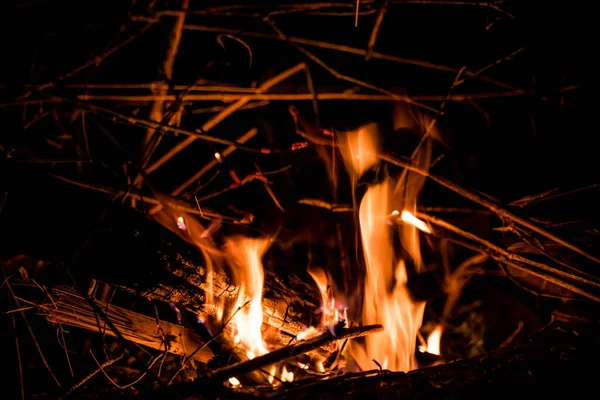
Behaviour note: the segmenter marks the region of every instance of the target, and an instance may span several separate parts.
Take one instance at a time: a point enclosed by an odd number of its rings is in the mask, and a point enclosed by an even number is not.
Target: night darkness
[[[591,32],[577,3],[561,4],[510,0],[486,2],[361,0],[357,17],[355,1],[190,1],[171,69],[166,64],[183,0],[80,1],[32,0],[0,5],[3,60],[0,64],[0,253],[5,278],[24,279],[14,256],[23,255],[46,262],[43,267],[25,266],[29,274],[47,289],[66,283],[85,293],[94,278],[134,290],[114,296],[121,306],[155,318],[155,309],[175,323],[167,302],[152,302],[133,294],[168,281],[163,255],[178,252],[199,266],[204,260],[191,241],[160,226],[150,215],[156,204],[138,200],[133,209],[130,195],[172,200],[207,213],[201,224],[222,219],[213,236],[218,244],[230,235],[277,236],[265,259],[265,267],[286,286],[299,291],[290,275],[313,285],[305,267],[316,262],[329,272],[333,287],[350,299],[364,273],[352,212],[336,212],[304,202],[316,198],[330,205],[348,208],[385,175],[400,176],[404,167],[385,161],[361,177],[353,200],[349,176],[338,153],[332,151],[333,136],[374,122],[378,125],[385,153],[406,162],[434,117],[431,174],[443,178],[599,258],[600,229],[596,111],[590,98]],[[535,252],[526,254],[542,263],[577,276],[567,281],[585,286],[583,297],[536,276],[519,275],[492,257],[466,286],[456,309],[481,301],[482,307],[454,316],[441,346],[446,361],[482,355],[497,348],[525,321],[511,342],[522,346],[551,319],[551,313],[569,303],[576,310],[592,308],[600,297],[600,276],[596,262],[525,227],[517,232],[513,220],[467,199],[462,195],[428,179],[418,199],[419,209],[512,252],[528,240],[551,254],[548,259]],[[97,366],[83,351],[134,352],[115,338],[107,342],[98,334],[73,328],[69,335],[75,376],[70,375],[54,329],[33,309],[25,312],[62,385],[57,389],[40,360],[18,312],[0,315],[3,352],[16,360],[15,334],[22,350],[26,398],[58,398]],[[421,242],[427,274],[408,276],[412,295],[429,301],[422,326],[426,331],[440,319],[445,300],[443,272],[447,262],[453,269],[475,253],[458,242],[431,236]],[[447,386],[435,393],[418,389],[425,375],[413,375],[412,389],[381,389],[379,397],[465,398],[494,397],[478,377],[462,388]],[[84,398],[151,394],[154,389],[167,390],[152,373],[133,389],[116,390],[99,374],[69,396]],[[302,61],[306,66],[208,129],[201,128],[213,117],[239,98]],[[174,191],[252,127],[257,134],[178,193]],[[547,378],[579,383],[578,378],[544,370],[534,383],[523,380],[523,395],[537,395]],[[217,140],[199,138],[154,171],[146,169],[189,136],[189,132],[211,136]],[[165,129],[152,129],[156,146],[148,146],[145,137],[153,106],[160,108]],[[18,392],[18,372],[15,361],[4,361],[11,379],[3,384]],[[18,297],[47,301],[29,287],[13,284]],[[124,369],[144,372],[135,362],[114,371],[124,383],[131,380]],[[4,310],[17,308],[6,287],[0,290]],[[594,346],[586,356],[597,354],[597,328],[585,325]],[[357,387],[343,383],[348,399],[362,396]],[[379,16],[383,17],[372,50],[368,45]],[[197,394],[201,398],[234,396],[217,386],[215,395]],[[329,178],[332,153],[337,176],[335,189]],[[569,344],[545,339],[534,346],[549,347]],[[202,374],[204,364],[194,373],[203,384],[216,387]],[[512,381],[507,371],[488,387]],[[336,398],[331,387],[324,387],[319,398]],[[153,95],[172,96],[157,107]],[[290,394],[288,398],[315,397],[307,388],[304,395]],[[180,381],[184,397],[192,379]],[[321,299],[314,286],[307,298]],[[440,211],[475,208],[478,212]],[[521,371],[508,361],[504,368]],[[578,357],[573,370],[583,369]],[[314,134],[328,144],[314,142]]]

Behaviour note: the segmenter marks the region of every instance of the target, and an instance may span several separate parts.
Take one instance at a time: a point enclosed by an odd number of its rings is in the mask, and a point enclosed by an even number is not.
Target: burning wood
[[[205,341],[195,332],[180,325],[154,319],[132,311],[100,301],[94,300],[95,304],[102,309],[124,338],[131,341],[157,350],[166,351],[173,354],[185,357],[189,355],[196,349],[203,347]],[[43,308],[43,314],[48,321],[55,324],[61,324],[89,330],[116,337],[116,333],[99,317],[87,300],[71,288],[61,286],[52,289],[53,301]],[[202,350],[195,353],[192,358],[205,363],[212,357],[212,353],[206,350]]]
[[[2,112],[9,115],[6,132],[29,133],[0,144],[1,161],[23,170],[10,174],[0,208],[2,218],[14,215],[7,237],[20,231],[28,248],[63,246],[70,252],[49,259],[70,260],[67,277],[49,272],[41,284],[35,275],[49,265],[26,270],[19,258],[2,266],[9,299],[6,314],[19,313],[40,360],[30,361],[14,316],[8,329],[17,349],[21,395],[25,399],[23,366],[41,363],[66,396],[83,389],[91,376],[101,374],[119,390],[168,387],[180,380],[195,380],[193,396],[214,391],[217,397],[260,395],[271,398],[333,397],[333,393],[425,397],[433,389],[452,387],[455,376],[490,362],[497,354],[428,372],[417,368],[511,346],[542,325],[548,309],[556,304],[536,302],[536,316],[522,311],[491,346],[482,338],[501,324],[484,318],[477,307],[485,302],[467,291],[475,279],[498,279],[534,294],[569,301],[600,302],[600,277],[595,269],[600,259],[584,241],[599,234],[596,226],[576,233],[558,229],[589,217],[562,219],[562,214],[541,217],[530,207],[560,196],[554,181],[541,183],[536,195],[519,193],[542,174],[532,174],[495,198],[465,187],[493,183],[471,158],[481,144],[479,134],[494,121],[501,121],[519,136],[503,148],[501,134],[482,147],[500,149],[496,164],[513,164],[508,149],[519,148],[525,156],[516,176],[538,162],[521,141],[533,128],[535,140],[548,138],[545,126],[557,125],[537,109],[578,109],[571,100],[580,83],[553,84],[553,76],[570,77],[571,64],[542,72],[545,62],[511,73],[508,69],[532,54],[545,55],[534,39],[489,59],[496,36],[505,49],[505,35],[492,35],[484,53],[460,48],[465,32],[445,43],[417,44],[408,52],[416,56],[423,49],[449,48],[443,65],[392,52],[397,39],[386,41],[385,33],[406,26],[408,35],[416,31],[407,18],[397,25],[398,9],[429,7],[484,9],[488,32],[497,21],[536,16],[516,5],[429,1],[297,2],[293,4],[198,4],[185,0],[166,5],[152,0],[114,11],[130,17],[114,41],[92,38],[89,42],[110,44],[88,61],[38,51],[30,70],[18,59],[16,76],[4,77]],[[129,205],[136,214],[119,214],[110,206],[90,234],[73,228],[72,242],[52,241],[55,229],[83,204],[95,219],[100,195],[109,196],[115,206]],[[154,302],[155,318],[145,301],[124,302],[87,298],[64,284],[86,287],[90,279],[107,282],[111,287]],[[56,330],[70,370],[53,372],[60,363],[43,353],[49,335],[33,335],[39,328]],[[100,333],[102,341],[86,339],[82,352],[68,348],[63,325]],[[94,345],[103,350],[105,361],[95,359],[94,372],[75,376],[84,359],[73,369],[71,354],[87,354]],[[436,191],[450,189],[457,201],[419,208],[421,194],[444,200]],[[132,356],[140,364],[137,376],[125,385],[117,372]],[[295,28],[323,22],[336,33],[318,38]],[[486,210],[468,210],[476,222],[437,217],[440,212],[464,213],[469,201]],[[519,97],[536,106],[518,111],[500,108],[497,104]],[[140,54],[156,46],[161,54],[158,75]],[[431,13],[436,40],[449,34],[445,15],[436,20]],[[560,154],[538,158],[569,165],[584,158],[579,149],[573,162]],[[179,323],[168,323],[157,311],[168,304]],[[502,62],[507,82],[486,76]],[[53,227],[49,236],[34,235],[36,224]],[[27,320],[26,311],[40,309],[45,319]],[[89,199],[65,192],[90,188]],[[147,77],[157,82],[130,82],[130,77]],[[467,65],[455,54],[473,54]],[[48,210],[39,205],[40,192],[47,200]],[[39,178],[39,170],[61,180]],[[268,60],[274,54],[286,54],[285,60]],[[423,193],[426,180],[438,184]],[[152,36],[150,46],[138,45],[147,36]],[[449,115],[458,108],[466,111],[457,118]],[[329,107],[343,102],[342,114]],[[468,168],[458,158],[469,153]],[[61,35],[43,36],[58,44]],[[433,83],[441,81],[443,90],[436,93]],[[347,60],[336,59],[336,53],[351,55]],[[383,103],[392,115],[380,115]],[[572,168],[578,178],[586,168]],[[216,26],[200,25],[211,17]],[[523,132],[515,125],[527,119]],[[448,135],[461,131],[461,141]],[[489,92],[490,84],[503,90]],[[532,81],[535,87],[518,87]]]

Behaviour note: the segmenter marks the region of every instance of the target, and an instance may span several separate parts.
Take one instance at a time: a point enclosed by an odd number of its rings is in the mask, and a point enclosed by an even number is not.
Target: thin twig
[[[246,96],[241,98],[201,126],[200,131],[202,136],[209,137],[205,133],[252,100],[250,97]],[[195,141],[198,137],[190,136],[172,148],[160,158],[153,163],[147,170],[148,174],[153,172],[189,145]],[[261,90],[267,91],[274,86],[305,68],[305,63],[301,63],[282,72],[265,82],[260,86]],[[234,143],[226,143],[221,141],[222,144],[234,145]]]
[[[439,111],[437,109],[423,103],[417,102],[406,96],[402,97],[397,95],[394,93],[369,83],[341,73],[307,50],[303,47],[290,41],[287,41],[290,43],[302,53],[338,79],[342,80],[382,93],[386,94],[396,99],[405,101],[409,103],[436,113]],[[284,41],[287,37],[282,30],[278,28],[272,20],[266,19],[265,21],[269,23],[273,30],[279,34]]]
[[[30,325],[24,311],[19,311],[27,328],[35,346],[40,356],[42,362],[59,388],[61,385],[51,368],[43,354],[42,350]],[[15,294],[11,286],[10,282],[6,281],[6,285],[14,301],[18,308],[21,308],[18,297]]]
[[[506,98],[540,95],[533,90],[515,90],[477,93],[468,93],[444,95],[413,95],[409,96],[387,92],[381,93],[358,93],[354,91],[336,92],[304,93],[256,93],[243,90],[230,90],[226,92],[216,93],[188,94],[181,97],[182,101],[190,102],[213,101],[231,102],[247,97],[253,101],[283,101],[287,102],[298,101],[353,101],[377,101],[394,102],[429,101],[445,101],[464,102],[481,99]],[[172,101],[177,99],[177,95],[168,94],[162,95],[150,94],[146,95],[114,94],[107,95],[103,94],[80,94],[75,97],[82,101],[109,101],[136,102],[144,102],[160,100]],[[547,91],[542,94],[565,93],[580,89],[579,85],[568,85],[553,91]],[[12,103],[0,103],[0,108],[25,104],[27,102],[14,102]],[[59,102],[63,100],[57,98],[53,101]],[[204,91],[199,87],[198,91]],[[204,111],[209,109],[200,109]]]
[[[220,335],[224,333],[226,327],[239,311],[246,307],[250,302],[248,299],[244,304],[240,306],[236,309],[225,323],[223,323],[218,333],[205,343],[201,346],[194,350],[190,355],[185,357],[180,368],[176,371],[172,378],[169,381],[167,385],[171,385],[171,384],[176,377],[185,367],[191,358],[199,351],[203,350],[207,346],[217,339]]]
[[[161,357],[155,357],[148,366],[146,370],[136,379],[132,382],[124,386],[120,385],[113,380],[104,370],[105,366],[100,364],[90,349],[90,354],[98,366],[100,370],[110,383],[119,389],[123,390],[128,388],[138,383],[146,376],[148,372]]]
[[[102,63],[102,61],[117,51],[130,43],[145,32],[157,22],[155,19],[154,21],[150,21],[136,33],[119,43],[103,51],[99,54],[91,59],[63,75],[60,76],[53,81],[49,81],[43,84],[37,86],[34,90],[30,90],[18,98],[20,100],[29,97],[32,93],[42,91],[48,88],[54,87],[58,83],[71,77],[93,65],[98,66]]]
[[[221,214],[209,209],[204,209],[200,212],[195,208],[191,206],[186,206],[179,202],[173,201],[167,201],[167,204],[173,208],[188,213],[200,215],[204,218],[214,218],[232,221],[238,221],[235,218]],[[115,196],[120,196],[125,195],[125,191],[110,188],[98,185],[93,185],[73,180],[57,175],[49,175],[55,178],[59,179],[63,181],[80,187]],[[156,205],[162,204],[161,201],[154,198],[133,193],[128,193],[127,196],[132,196],[139,200],[149,204]]]
[[[493,212],[501,219],[509,219],[522,226],[564,246],[565,247],[595,262],[600,264],[600,258],[594,256],[574,245],[546,230],[538,226],[529,220],[518,216],[505,209],[488,199],[464,188],[444,178],[432,174],[408,161],[386,154],[378,154],[378,157],[382,160],[417,173],[432,180],[437,183],[474,202],[477,203]]]
[[[263,355],[247,361],[219,369],[210,374],[211,378],[218,380],[222,380],[247,373],[286,359],[300,355],[332,342],[349,338],[355,338],[383,331],[383,325],[370,325],[356,328],[342,328],[335,337],[328,331],[319,336],[298,342]]]
[[[519,321],[519,322],[517,327],[509,337],[502,343],[497,347],[499,348],[505,347],[512,343],[522,330],[525,324],[524,321]]]
[[[15,344],[15,348],[17,357],[17,364],[19,376],[20,390],[21,396],[21,400],[25,400],[25,393],[23,375],[23,371],[22,364],[20,347],[19,340],[16,329],[16,320],[14,316],[11,316],[12,329],[14,333]]]
[[[388,4],[388,0],[384,0],[379,9],[378,14],[371,33],[367,48],[365,59],[367,62],[371,59],[382,22],[383,22],[387,10]]]
[[[600,302],[600,297],[597,296],[578,287],[567,281],[550,274],[559,275],[569,279],[595,287],[600,287],[600,284],[570,273],[565,272],[538,262],[532,261],[517,254],[512,253],[486,240],[482,239],[475,235],[437,218],[421,213],[417,213],[417,217],[461,236],[477,243],[486,249],[485,253],[496,260],[510,265],[516,268],[555,284],[596,301]]]
[[[182,13],[176,16],[171,30],[169,34],[169,40],[162,66],[162,73],[167,84],[172,81],[173,71],[176,56],[178,52],[179,44],[180,43],[187,10],[189,5],[189,0],[183,0],[181,7]],[[142,168],[146,168],[148,162],[153,152],[158,146],[162,138],[162,134],[158,128],[147,128],[145,137],[142,143],[143,153],[145,156],[141,164]],[[163,100],[156,100],[152,105],[150,110],[149,119],[161,124],[169,124],[175,114],[169,115],[165,118],[165,105]],[[141,187],[143,178],[139,173],[134,180],[133,186],[138,188]],[[163,86],[158,92],[158,94],[167,94],[168,89]],[[135,200],[131,198],[131,204],[135,209],[136,205]],[[178,105],[174,104],[175,108]]]
[[[197,172],[187,180],[177,187],[171,194],[173,196],[178,196],[186,189],[191,185],[197,181],[204,175],[218,164],[219,162],[215,157]],[[245,133],[236,140],[236,143],[244,144],[254,137],[259,131],[255,128],[251,128]],[[228,146],[224,151],[219,153],[221,159],[225,159],[230,155],[236,150],[236,146]]]
[[[86,376],[72,387],[58,400],[61,400],[67,397],[74,391],[81,386],[90,379],[105,368],[111,365],[122,358],[124,357],[123,353],[121,355],[113,359],[108,360],[100,365],[99,363],[99,368],[92,372]]]
[[[207,141],[232,146],[245,151],[263,154],[272,154],[285,153],[302,149],[308,146],[306,142],[293,143],[290,147],[281,149],[265,148],[254,148],[246,146],[234,141],[191,131],[173,126],[165,126],[155,122],[133,116],[120,113],[111,109],[77,101],[72,101],[75,105],[81,108],[96,112],[100,115],[103,113],[110,115],[128,123],[138,125],[142,127],[160,127],[164,130],[189,136],[188,138],[181,142],[168,152],[173,155],[168,157],[164,156],[148,168],[147,172],[148,174],[154,165],[161,165],[184,148],[183,143],[190,143],[198,139],[206,140]],[[155,167],[154,170],[159,167]]]
[[[200,25],[189,25],[185,24],[184,29],[208,32],[221,33],[228,33],[245,36],[269,39],[284,40],[293,43],[358,55],[364,58],[367,53],[367,49],[355,48],[349,46],[302,38],[298,37],[288,36],[284,39],[280,35],[259,32],[243,31],[237,29]],[[429,62],[381,53],[374,51],[371,55],[372,58],[430,69],[449,72],[456,74],[459,69],[457,68]],[[506,89],[517,90],[514,86],[508,84],[485,76],[480,75],[475,78],[477,79]],[[150,20],[146,17],[135,17],[141,20]],[[465,74],[469,76],[473,73],[466,70]]]

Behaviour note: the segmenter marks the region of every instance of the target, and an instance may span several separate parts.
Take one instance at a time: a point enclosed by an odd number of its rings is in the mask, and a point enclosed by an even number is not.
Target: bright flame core
[[[441,338],[443,330],[442,325],[437,325],[434,329],[429,335],[427,339],[427,344],[426,351],[431,354],[439,355],[441,354],[440,349]]]
[[[239,288],[237,299],[232,310],[235,314],[231,320],[232,334],[235,342],[242,344],[246,351],[247,355],[250,359],[268,353],[263,340],[261,328],[263,319],[262,298],[264,275],[262,263],[262,257],[266,251],[269,243],[269,239],[254,239],[242,237],[233,237],[226,240],[225,250],[230,257],[234,279],[236,284]]]
[[[327,328],[330,332],[335,333],[334,329],[341,321],[347,321],[346,309],[342,306],[336,303],[336,299],[332,289],[329,285],[329,281],[325,272],[322,268],[314,267],[310,267],[308,272],[314,280],[318,288],[321,295],[322,311],[322,316],[320,324],[320,328]],[[312,331],[310,326],[307,330],[301,332],[296,336],[299,340],[313,336],[320,331],[316,330]]]
[[[360,203],[358,216],[366,273],[362,296],[362,324],[383,324],[385,331],[367,336],[364,347],[354,341],[349,351],[361,370],[371,369],[373,365],[372,359],[379,362],[383,368],[398,371],[407,371],[417,367],[414,355],[416,347],[416,337],[422,321],[425,302],[413,301],[406,286],[408,276],[404,259],[398,260],[393,245],[393,234],[399,230],[402,247],[411,258],[418,273],[421,268],[421,262],[418,229],[423,229],[423,222],[414,217],[411,212],[416,211],[416,197],[423,183],[408,173],[396,181],[388,178],[369,187]],[[375,166],[379,149],[377,128],[371,124],[355,131],[346,133],[344,140],[340,140],[340,150],[354,185],[366,170]],[[400,214],[402,220],[407,223],[400,227],[388,223],[390,214],[396,216]],[[401,214],[396,209],[404,209]]]

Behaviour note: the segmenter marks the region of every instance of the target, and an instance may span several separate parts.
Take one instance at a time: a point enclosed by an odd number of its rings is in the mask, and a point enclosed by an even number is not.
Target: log
[[[380,332],[384,329],[382,325],[373,325],[355,328],[343,328],[334,336],[328,331],[318,336],[292,344],[248,361],[222,368],[210,374],[213,379],[222,380],[262,368],[311,351],[323,346],[331,342],[346,339],[350,339],[364,336],[368,334]]]
[[[94,300],[97,305],[103,310],[107,316],[115,325],[124,338],[133,342],[158,350],[165,351],[165,338],[168,352],[180,356],[188,356],[197,349],[203,346],[205,342],[199,334],[183,326],[160,320],[157,327],[156,319],[113,305],[108,306],[105,302]],[[71,288],[64,286],[59,286],[51,290],[53,302],[43,308],[43,314],[47,321],[51,323],[66,325],[101,333],[115,337],[115,333],[109,328],[104,326],[102,319],[96,316],[88,301]],[[213,355],[207,348],[196,352],[191,358],[205,363],[209,361]]]
[[[138,212],[123,211],[107,222],[103,229],[98,229],[80,258],[80,264],[85,266],[92,277],[127,291],[150,299],[175,303],[178,307],[197,313],[215,317],[223,310],[205,305],[205,293],[209,286],[203,258],[194,246],[184,241],[162,226]],[[263,296],[263,323],[293,336],[310,325],[320,305],[318,289],[290,274],[280,278],[272,271],[265,268],[265,282]],[[222,270],[213,275],[213,292],[216,297],[221,295],[227,308],[233,306],[239,289],[232,284],[230,279]]]
[[[521,345],[501,348],[486,355],[404,373],[376,370],[294,382],[284,385],[276,392],[268,393],[266,397],[279,400],[314,399],[390,399],[443,399],[450,398],[473,399],[539,398],[547,394],[551,398],[556,398],[557,388],[566,389],[571,397],[596,389],[596,365],[600,352],[600,332],[598,324],[567,323],[561,319],[557,319],[530,338],[529,343]],[[209,378],[202,378],[195,382],[172,387],[151,394],[163,399],[185,398],[191,400],[224,398],[243,399],[262,397],[258,391],[248,390],[235,390],[221,386]]]

